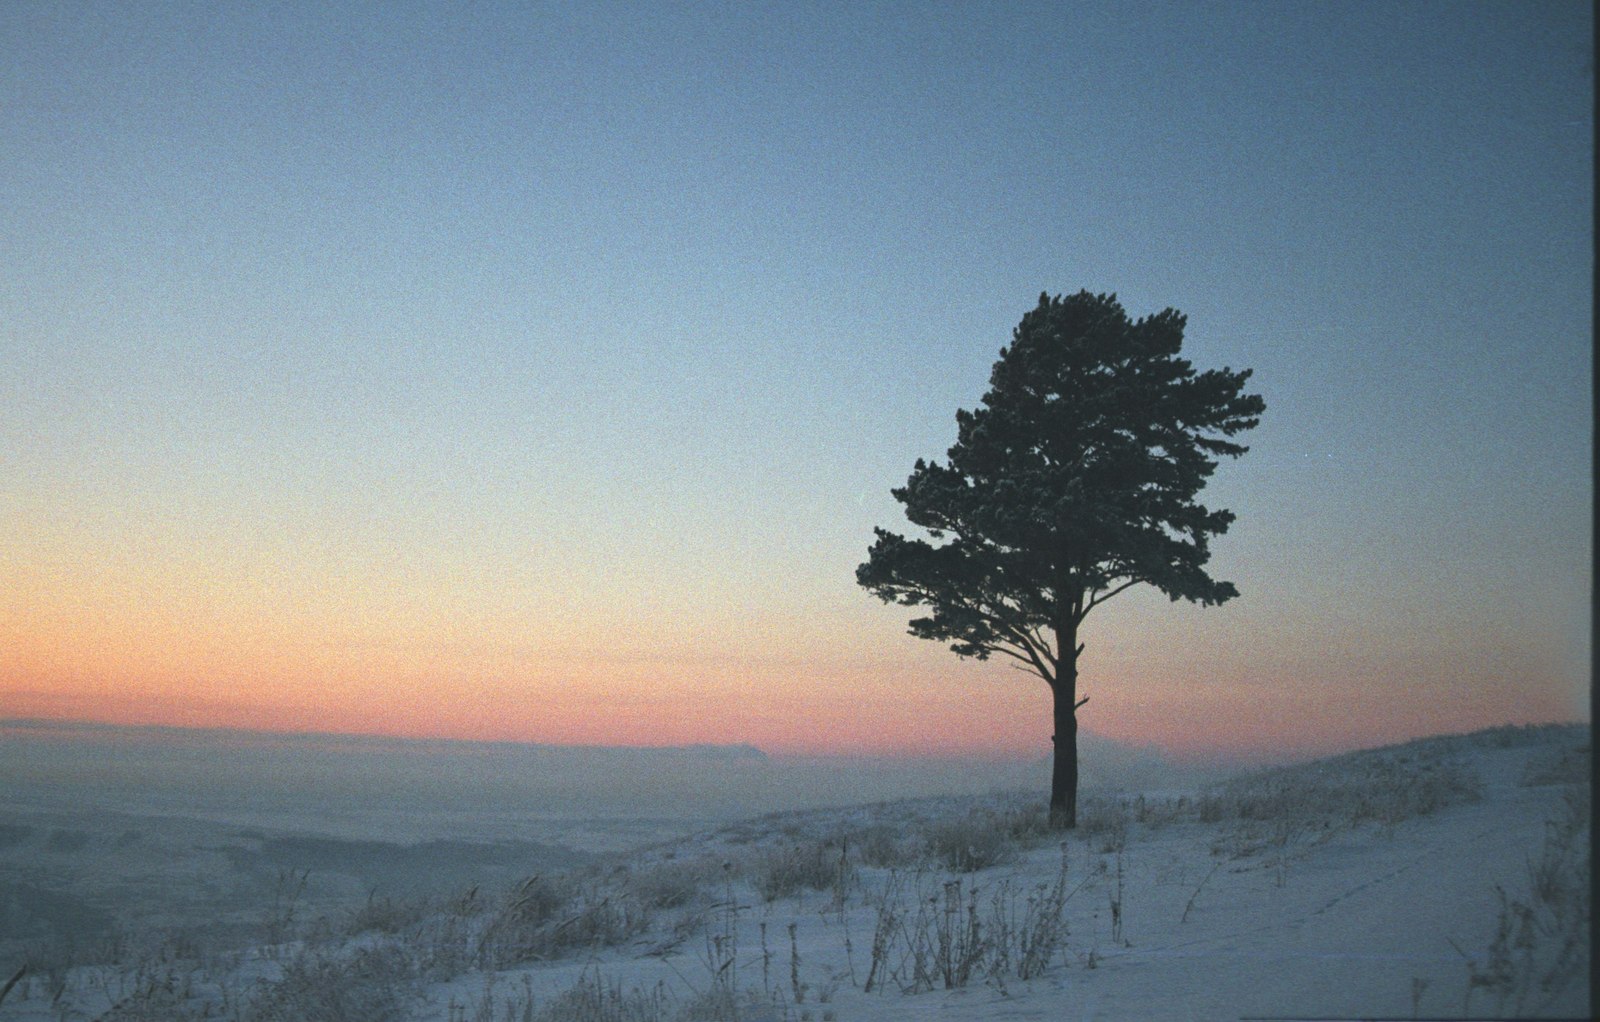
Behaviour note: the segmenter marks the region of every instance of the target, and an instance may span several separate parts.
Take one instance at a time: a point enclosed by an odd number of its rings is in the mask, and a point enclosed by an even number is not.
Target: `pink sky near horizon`
[[[498,665],[441,655],[426,659],[374,652],[355,657],[257,649],[243,664],[231,661],[226,647],[198,657],[177,646],[131,651],[106,641],[99,656],[44,646],[30,658],[24,644],[14,644],[0,670],[0,717],[583,745],[751,744],[772,755],[842,755],[1031,757],[1049,754],[1050,696],[1042,681],[999,662],[962,661],[930,642],[884,636],[899,662],[882,652],[853,664],[846,648],[809,660],[801,656],[689,661],[508,658]],[[1319,662],[1323,654],[1219,656],[1212,646],[1130,656],[1110,641],[1106,652],[1087,651],[1080,663],[1080,690],[1092,698],[1080,714],[1081,727],[1110,739],[1154,748],[1179,761],[1291,759],[1497,725],[1586,720],[1587,704],[1568,695],[1533,655],[1515,649],[1421,650],[1406,654]]]

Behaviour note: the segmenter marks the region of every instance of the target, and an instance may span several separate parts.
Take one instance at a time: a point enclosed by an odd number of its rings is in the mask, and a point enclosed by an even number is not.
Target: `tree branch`
[[[1003,629],[1014,634],[1013,645],[1017,645],[1025,651],[1033,666],[1040,676],[1053,683],[1054,672],[1045,666],[1044,659],[1048,659],[1052,667],[1056,666],[1056,659],[1049,654],[1048,650],[1037,647],[1028,639],[1027,634],[1014,627],[999,622]]]
[[[1089,701],[1089,696],[1084,696],[1075,703],[1074,708],[1074,712],[1075,712]]]
[[[1026,630],[1029,636],[1043,658],[1048,661],[1053,670],[1059,670],[1059,657],[1051,652],[1049,644],[1040,633],[1037,626],[1028,626]]]
[[[1094,594],[1078,615],[1080,621],[1092,609],[1131,587],[1146,581],[1141,578],[1134,578],[1102,595]]]
[[[1047,644],[1030,635],[1029,626],[1016,624],[1006,619],[1007,615],[997,613],[989,607],[996,605],[1016,616],[1021,616],[1021,611],[1006,605],[1002,599],[988,599],[989,608],[983,605],[986,601],[981,599],[954,601],[964,610],[984,620],[999,636],[999,644],[988,644],[990,650],[1003,653],[1031,666],[1047,682],[1052,683],[1059,666],[1057,659],[1050,651]]]
[[[1059,662],[1047,643],[1038,635],[1035,627],[1026,623],[1026,613],[1020,608],[1008,604],[1003,597],[986,592],[978,602],[987,606],[974,605],[973,601],[963,601],[964,608],[984,618],[997,631],[1005,635],[1009,644],[1026,653],[1029,661],[1040,676],[1051,682],[1059,669]],[[997,613],[993,607],[998,607],[1006,613]],[[1014,618],[1021,618],[1023,623],[1017,623]]]
[[[1036,669],[1020,664],[1010,664],[1011,668],[1020,672],[1029,674],[1035,677],[1041,677]],[[1042,678],[1046,684],[1053,688],[1053,683],[1047,678]]]
[[[1034,665],[1032,660],[1014,648],[1010,648],[1011,644],[1007,643],[1006,645],[995,645],[988,647],[991,651],[1005,655],[1027,665],[1031,668],[1037,669]]]
[[[990,651],[1005,655],[1025,666],[1012,665],[1017,669],[1036,674],[1049,684],[1054,684],[1054,672],[1048,669],[1033,649],[1027,646],[1020,645],[1013,640],[1007,639],[987,646]]]

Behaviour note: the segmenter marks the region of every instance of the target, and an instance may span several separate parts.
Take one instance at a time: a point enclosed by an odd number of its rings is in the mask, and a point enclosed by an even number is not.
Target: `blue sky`
[[[1213,563],[1244,595],[1206,613],[1132,593],[1088,625],[1084,673],[1104,732],[1177,745],[1199,716],[1214,747],[1242,705],[1259,714],[1250,742],[1335,745],[1453,726],[1579,714],[1587,707],[1592,340],[1593,29],[1588,4],[286,5],[271,9],[13,3],[0,10],[0,446],[11,597],[0,599],[0,702],[37,716],[555,739],[751,741],[775,748],[917,748],[916,703],[949,735],[965,719],[977,745],[1024,749],[1045,727],[1043,698],[1020,676],[971,665],[903,635],[904,613],[876,605],[852,580],[875,526],[902,521],[887,490],[954,440],[954,410],[976,404],[997,351],[1040,291],[1116,291],[1134,316],[1173,306],[1189,314],[1187,354],[1200,365],[1250,366],[1269,410],[1247,457],[1222,468],[1208,494],[1240,516]],[[583,730],[614,686],[648,694],[616,733]],[[1336,737],[1293,723],[1332,707],[1347,715]]]

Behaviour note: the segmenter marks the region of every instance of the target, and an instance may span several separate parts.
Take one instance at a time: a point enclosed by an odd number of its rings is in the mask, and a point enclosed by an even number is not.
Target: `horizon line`
[[[49,729],[97,734],[125,733],[222,738],[236,736],[273,740],[328,740],[377,745],[385,743],[575,752],[627,752],[650,753],[698,752],[739,755],[773,761],[834,760],[877,760],[886,761],[1031,763],[1048,758],[1048,750],[1038,754],[951,752],[914,753],[893,751],[871,752],[771,752],[752,742],[743,741],[660,744],[622,744],[548,742],[529,739],[477,738],[351,731],[289,730],[238,726],[149,723],[124,723],[98,718],[22,716],[0,718],[0,730],[42,731]],[[1143,747],[1107,738],[1103,739],[1134,750]]]
[[[351,731],[281,730],[233,726],[118,722],[94,718],[0,717],[0,730],[41,731],[48,729],[79,733],[218,738],[241,737],[271,741],[296,740],[340,742],[378,746],[382,744],[560,752],[708,753],[771,762],[793,762],[813,760],[946,763],[1035,764],[1051,760],[1051,749],[1035,753],[995,752],[788,752],[772,753],[751,742],[700,742],[656,745],[542,742],[531,740],[412,735]],[[1477,734],[1494,730],[1545,727],[1593,726],[1589,719],[1505,722],[1464,731],[1437,731],[1389,742],[1320,751],[1296,750],[1178,753],[1153,744],[1129,742],[1080,728],[1080,734],[1128,751],[1153,755],[1170,768],[1244,768],[1288,765],[1440,737]]]

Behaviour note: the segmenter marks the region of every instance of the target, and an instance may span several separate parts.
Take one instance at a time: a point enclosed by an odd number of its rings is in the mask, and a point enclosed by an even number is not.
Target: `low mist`
[[[1049,753],[1032,760],[832,757],[771,757],[748,745],[647,748],[589,747],[148,727],[14,720],[0,723],[0,773],[5,799],[33,806],[179,815],[208,820],[382,841],[547,839],[581,821],[648,821],[690,829],[696,825],[778,811],[936,795],[1049,789]],[[1185,777],[1156,753],[1085,734],[1080,740],[1084,788],[1152,787],[1184,783]]]

